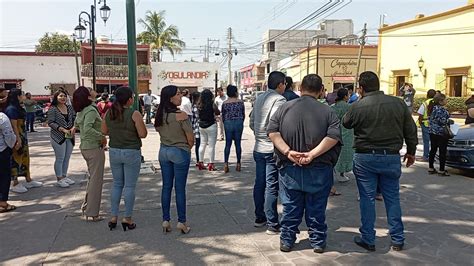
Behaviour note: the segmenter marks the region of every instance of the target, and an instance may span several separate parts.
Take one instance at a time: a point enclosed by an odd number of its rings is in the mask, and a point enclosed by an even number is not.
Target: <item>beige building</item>
[[[312,46],[309,50],[309,57],[307,48],[300,51],[299,55],[290,57],[280,61],[279,65],[279,69],[287,73],[286,75],[292,77],[293,81],[298,84],[308,74],[317,73],[322,79],[324,85],[328,92],[350,84],[354,84],[357,73],[359,46],[353,45],[339,45],[333,44],[327,45]],[[364,47],[360,62],[359,73],[365,71],[376,71],[377,61],[377,46],[372,45],[368,45]]]
[[[400,87],[406,82],[412,83],[419,95],[424,95],[428,89],[440,90],[450,96],[469,96],[474,88],[473,74],[474,58],[474,1],[469,1],[468,5],[431,16],[417,15],[414,20],[380,28],[378,71],[381,81],[381,89],[389,94],[397,95]]]

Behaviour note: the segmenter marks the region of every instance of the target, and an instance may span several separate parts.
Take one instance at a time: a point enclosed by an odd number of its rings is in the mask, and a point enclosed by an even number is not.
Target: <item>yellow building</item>
[[[309,48],[309,58],[308,55],[308,49],[304,49],[298,54],[280,61],[279,65],[279,69],[285,71],[287,76],[291,77],[296,84],[299,84],[306,75],[315,73],[321,76],[324,85],[328,92],[332,92],[334,90],[349,84],[354,84],[357,70],[359,46],[352,45],[325,44],[325,45],[314,46]],[[364,47],[360,62],[359,73],[365,71],[376,71],[377,63],[377,46],[372,45],[368,45]]]
[[[469,1],[468,5],[452,10],[426,17],[420,14],[413,20],[389,26],[382,27],[379,31],[379,49],[378,72],[380,76],[382,90],[391,95],[398,95],[398,89],[406,82],[412,83],[417,92],[418,96],[424,95],[428,89],[440,90],[450,96],[470,96],[474,85],[473,77],[474,55],[474,1]]]

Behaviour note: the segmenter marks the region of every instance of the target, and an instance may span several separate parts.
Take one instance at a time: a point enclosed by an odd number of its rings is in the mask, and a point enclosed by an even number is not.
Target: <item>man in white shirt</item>
[[[151,95],[151,90],[148,90],[148,94],[143,97],[145,111],[146,113],[146,124],[150,124],[151,122],[151,105],[152,107],[153,98]]]
[[[222,113],[222,107],[223,103],[229,98],[224,94],[223,90],[224,89],[220,87],[218,88],[217,89],[217,96],[215,100],[215,104],[216,104],[220,112]],[[222,117],[219,115],[216,119],[217,123],[219,127],[219,140],[224,140],[224,127]]]
[[[182,100],[180,108],[179,106],[180,110],[181,110],[187,114],[191,122],[192,116],[192,106],[191,102],[189,98],[189,90],[185,89],[181,92],[182,96]]]

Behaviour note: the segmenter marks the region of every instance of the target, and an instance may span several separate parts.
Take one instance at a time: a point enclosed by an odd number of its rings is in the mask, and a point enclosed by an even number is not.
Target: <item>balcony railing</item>
[[[100,79],[101,78],[124,79],[128,79],[128,66],[120,65],[96,65],[96,78]],[[137,65],[137,71],[138,79],[151,79],[151,67],[148,65]],[[85,64],[87,65],[82,65],[81,70],[81,75],[84,77],[92,77],[92,64]]]

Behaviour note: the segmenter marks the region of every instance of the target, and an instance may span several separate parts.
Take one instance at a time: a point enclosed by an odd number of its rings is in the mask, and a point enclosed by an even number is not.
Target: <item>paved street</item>
[[[330,198],[327,214],[328,232],[328,249],[324,254],[314,254],[310,247],[304,223],[300,226],[301,232],[293,253],[283,253],[279,251],[279,237],[266,235],[263,229],[253,228],[253,201],[252,194],[255,166],[252,158],[253,138],[250,131],[246,126],[243,144],[243,172],[234,172],[235,165],[231,165],[231,173],[198,171],[192,165],[187,186],[187,217],[192,230],[190,234],[183,235],[175,230],[165,236],[161,230],[161,208],[160,204],[161,182],[161,173],[140,176],[134,215],[137,229],[125,232],[121,230],[109,231],[106,220],[98,223],[87,222],[81,217],[80,206],[84,193],[85,163],[76,144],[70,167],[70,176],[79,183],[65,189],[55,187],[53,167],[54,154],[50,145],[48,128],[40,128],[38,133],[30,135],[32,177],[45,183],[44,187],[32,189],[26,194],[11,194],[11,203],[19,207],[16,211],[0,215],[0,222],[2,226],[0,246],[0,264],[12,265],[21,264],[115,264],[157,263],[187,265],[218,264],[240,264],[265,265],[270,264],[383,265],[474,265],[474,179],[456,174],[449,177],[428,176],[426,172],[427,164],[417,162],[415,167],[403,169],[401,196],[406,236],[406,250],[399,252],[389,250],[390,239],[388,233],[383,203],[377,201],[377,252],[369,253],[352,243],[352,239],[358,232],[359,214],[355,180],[337,186],[342,196]],[[156,160],[159,147],[159,135],[149,126],[149,134],[143,145],[143,154],[148,161]],[[103,195],[102,213],[107,217],[109,208],[109,193],[112,181],[110,170],[107,164]],[[222,168],[224,142],[217,142],[217,167]],[[176,223],[176,211],[173,199],[172,212],[173,225]],[[235,161],[233,154],[230,160]]]

